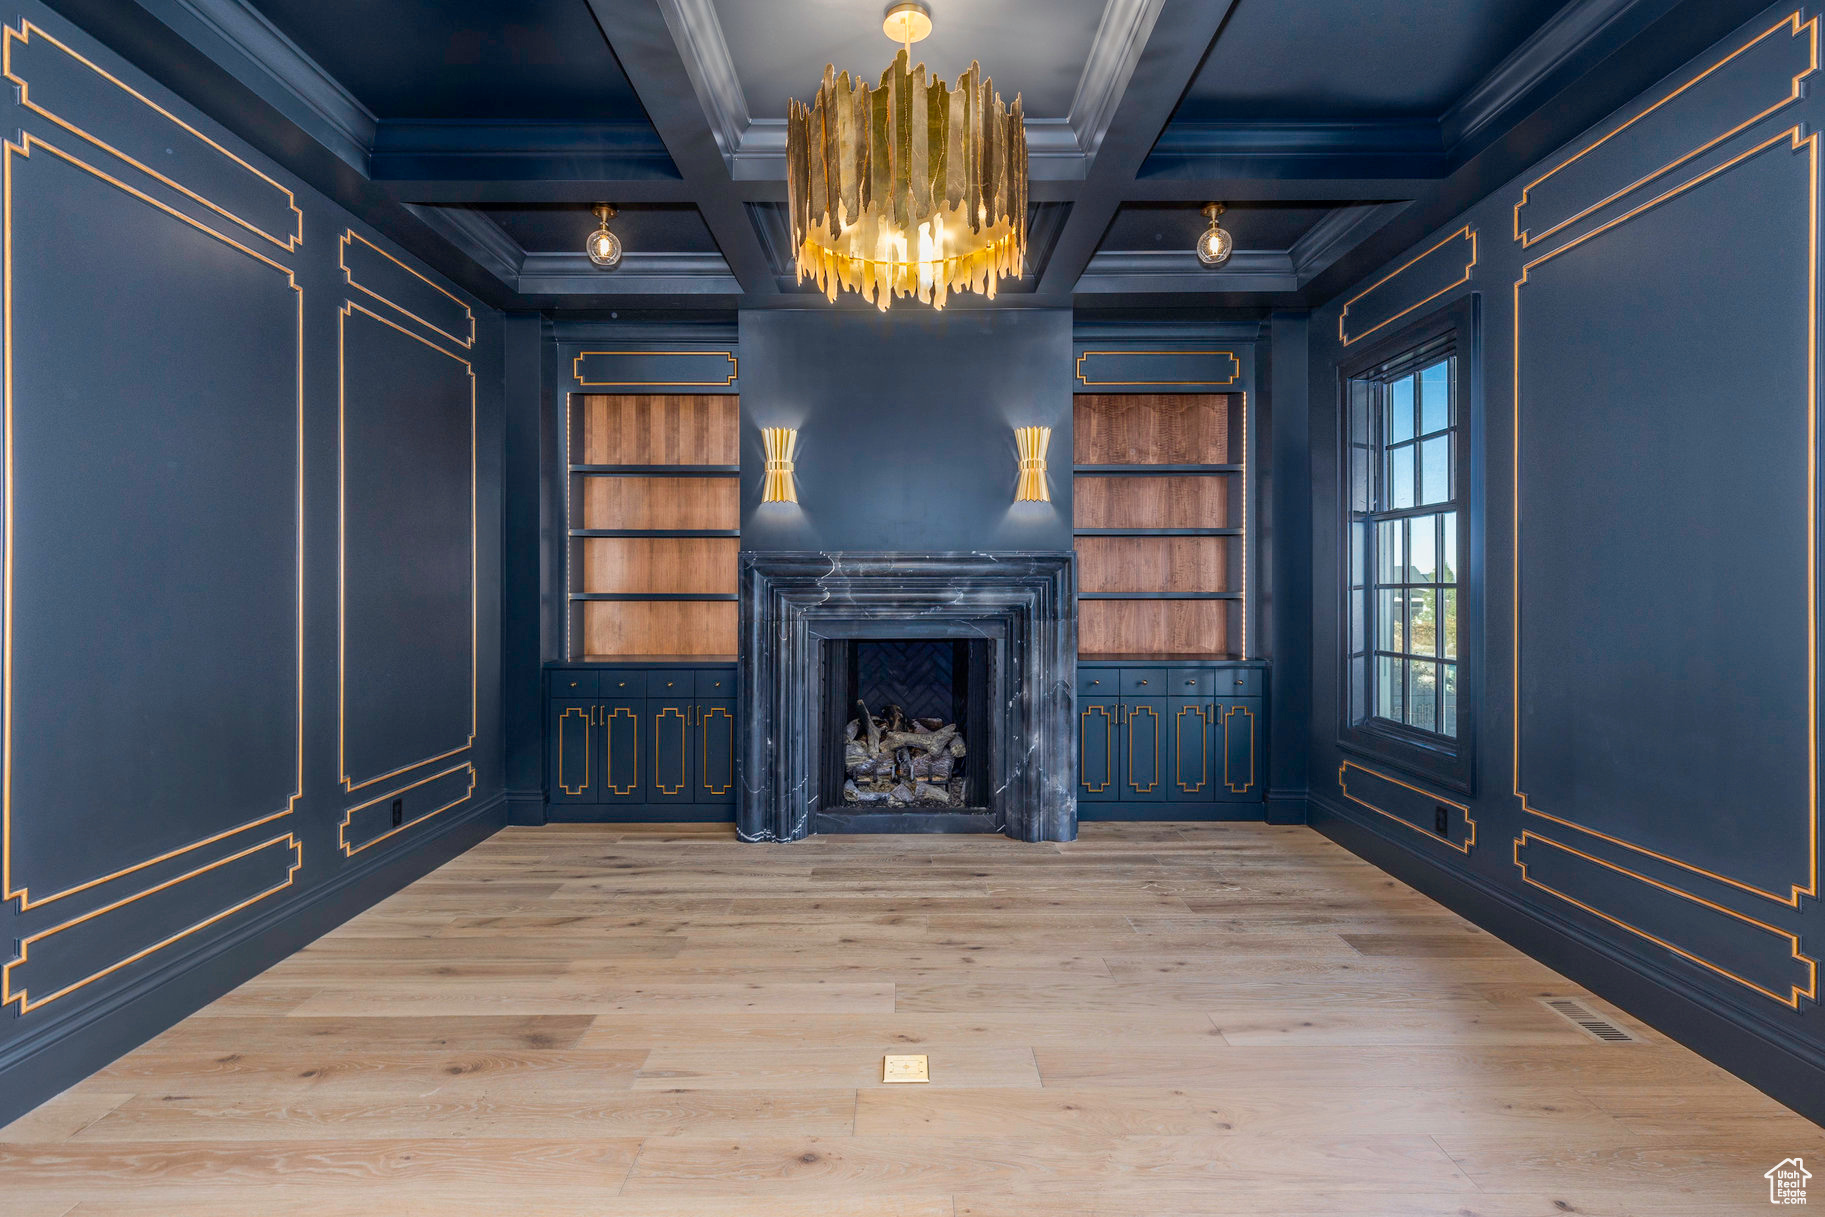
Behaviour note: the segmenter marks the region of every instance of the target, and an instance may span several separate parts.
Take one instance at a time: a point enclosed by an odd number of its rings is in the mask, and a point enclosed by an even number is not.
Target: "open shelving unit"
[[[1245,394],[1080,394],[1074,398],[1074,535],[1078,563],[1080,656],[1240,658],[1246,656],[1247,487]]]
[[[740,537],[738,397],[731,395],[571,395],[567,426],[568,623],[566,653],[570,659],[725,657],[737,651],[737,586]]]

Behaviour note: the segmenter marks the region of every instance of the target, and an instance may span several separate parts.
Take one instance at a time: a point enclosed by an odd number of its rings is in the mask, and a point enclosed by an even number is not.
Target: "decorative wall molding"
[[[1513,289],[1513,533],[1513,792],[1524,812],[1728,886],[1797,909],[1802,897],[1817,897],[1820,891],[1820,825],[1818,779],[1818,594],[1816,573],[1819,533],[1817,516],[1818,462],[1816,447],[1819,419],[1818,340],[1820,132],[1801,138],[1802,126],[1795,125],[1756,144],[1525,263]],[[1809,247],[1805,261],[1809,286],[1806,296],[1808,350],[1806,354],[1807,477],[1806,646],[1808,669],[1808,771],[1810,788],[1805,876],[1783,894],[1608,833],[1534,806],[1524,788],[1522,769],[1522,570],[1521,557],[1522,399],[1521,354],[1523,348],[1522,291],[1534,270],[1566,254],[1587,247],[1592,240],[1784,144],[1791,152],[1807,154],[1809,170]],[[1710,903],[1690,893],[1680,893],[1697,902]]]
[[[1242,361],[1234,351],[1218,349],[1080,349],[1076,359],[1074,374],[1078,388],[1178,387],[1206,389],[1239,387],[1244,371]]]
[[[466,801],[474,794],[478,781],[478,773],[473,763],[464,762],[351,806],[345,810],[338,828],[338,846],[345,857],[350,857],[401,834]],[[397,800],[403,804],[401,822],[393,824],[391,804]],[[438,804],[427,809],[422,806],[426,803]]]
[[[1514,863],[1526,883],[1714,973],[1797,1010],[1802,1000],[1818,998],[1818,961],[1803,954],[1798,935],[1701,898],[1526,829],[1514,842]],[[1713,958],[1726,935],[1734,949],[1749,951],[1751,942],[1761,945],[1765,957],[1758,960],[1760,975],[1751,975],[1750,960],[1739,960],[1726,965]],[[1672,923],[1651,930],[1638,923],[1653,920],[1650,909]],[[1617,907],[1623,901],[1637,906],[1626,912]],[[1542,871],[1553,872],[1550,881],[1539,876]],[[1587,890],[1567,891],[1583,883]],[[1745,927],[1754,932],[1748,937],[1741,936]]]
[[[734,352],[725,350],[674,350],[611,349],[579,351],[571,360],[571,377],[578,388],[646,389],[659,388],[731,388],[738,383],[739,361]]]
[[[348,228],[340,239],[339,265],[348,286],[403,315],[433,333],[465,349],[473,348],[477,328],[473,311],[463,300],[365,237]]]
[[[1477,262],[1477,233],[1471,225],[1465,225],[1360,291],[1346,302],[1339,316],[1339,340],[1346,347],[1386,327],[1469,282]],[[1358,310],[1358,328],[1351,327],[1351,309]]]
[[[1337,777],[1339,789],[1344,798],[1406,827],[1428,840],[1468,856],[1477,843],[1477,824],[1466,805],[1382,772],[1370,769],[1353,761],[1345,761],[1339,767]],[[1451,826],[1449,817],[1447,835],[1442,836],[1428,828],[1423,821],[1430,819],[1433,807],[1445,807],[1455,814],[1456,824]],[[1418,822],[1399,812],[1416,799],[1425,807],[1418,814],[1423,822]],[[1358,774],[1358,791],[1352,792],[1349,784],[1352,769]],[[1370,801],[1371,795],[1394,808]]]

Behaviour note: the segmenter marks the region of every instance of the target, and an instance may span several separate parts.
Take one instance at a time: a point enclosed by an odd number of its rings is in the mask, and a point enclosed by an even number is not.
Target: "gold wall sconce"
[[[1047,480],[1047,454],[1051,433],[1051,427],[1030,426],[1015,428],[1019,456],[1019,479],[1015,501],[1028,502],[1051,502]]]
[[[772,427],[762,429],[766,460],[766,471],[762,502],[767,503],[797,503],[794,457],[797,439],[797,430],[792,428]]]

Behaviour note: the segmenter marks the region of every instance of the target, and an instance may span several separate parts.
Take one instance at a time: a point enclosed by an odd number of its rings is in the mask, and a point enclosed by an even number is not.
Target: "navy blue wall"
[[[1817,796],[1817,378],[1820,97],[1817,8],[1783,5],[1767,13],[1312,316],[1314,654],[1310,781],[1315,824],[1470,912],[1818,1119],[1825,1118],[1825,1036],[1817,964],[1824,952]],[[1485,590],[1475,783],[1468,794],[1339,745],[1342,629],[1338,367],[1471,292],[1479,296],[1482,354],[1469,544]],[[1427,832],[1436,801],[1447,801],[1452,839]]]
[[[6,142],[6,501],[4,889],[0,926],[0,1123],[489,832],[501,821],[501,319],[401,257],[370,231],[45,9],[25,3],[10,9]]]
[[[743,548],[758,550],[1070,550],[1072,543],[1072,317],[1066,310],[861,311],[822,309],[742,312],[740,320]],[[798,427],[798,505],[760,503],[765,461],[759,429],[774,426]],[[1050,503],[1014,503],[1018,458],[1013,428],[1028,425],[1050,426]]]

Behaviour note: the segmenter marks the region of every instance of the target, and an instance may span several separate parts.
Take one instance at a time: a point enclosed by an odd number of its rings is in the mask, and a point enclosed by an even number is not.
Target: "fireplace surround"
[[[737,828],[744,841],[790,841],[820,831],[991,831],[1028,841],[1070,841],[1076,834],[1075,675],[1076,632],[1073,556],[1068,552],[947,553],[746,551],[740,559],[741,654],[740,659],[741,737]],[[836,643],[892,639],[964,639],[982,644],[985,722],[974,728],[985,754],[981,771],[987,797],[968,810],[855,811],[827,797],[825,776],[836,741],[824,729],[831,687],[839,682],[829,668]]]

